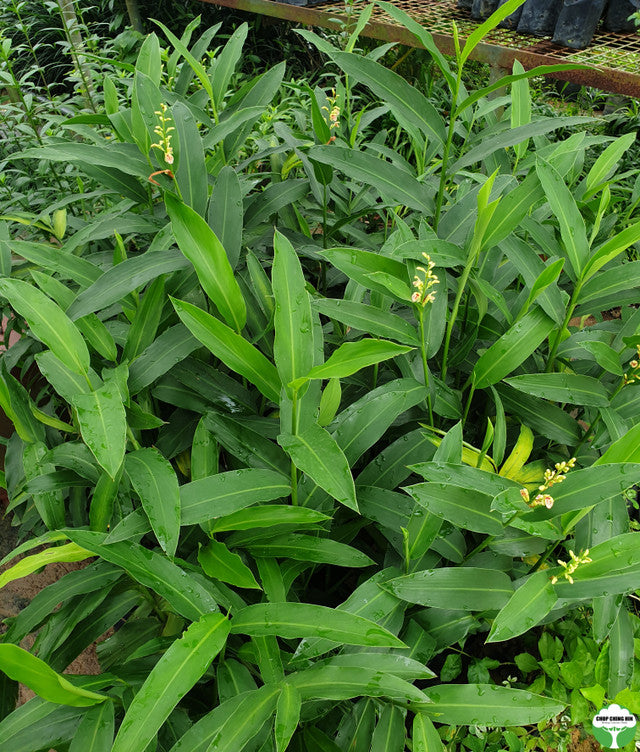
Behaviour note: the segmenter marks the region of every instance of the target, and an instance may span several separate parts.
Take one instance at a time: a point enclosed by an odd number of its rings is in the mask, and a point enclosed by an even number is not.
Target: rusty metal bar
[[[516,58],[527,70],[538,66],[572,62],[590,64],[617,58],[621,66],[593,64],[591,68],[553,73],[552,77],[615,93],[640,98],[640,36],[633,34],[597,34],[588,50],[576,51],[554,45],[548,39],[538,40],[500,29],[493,32],[475,48],[470,58],[510,72]],[[313,7],[302,7],[266,0],[200,0],[208,3],[287,20],[311,26],[340,29],[347,19],[341,6],[328,3]],[[453,0],[439,0],[428,2],[417,0],[397,0],[396,5],[407,12],[431,31],[436,45],[444,54],[454,55],[453,37],[441,29],[452,19],[456,20],[464,38],[475,25],[457,9]],[[364,30],[362,35],[388,42],[397,42],[407,46],[422,47],[418,39],[408,30],[394,23],[381,10],[376,9],[371,21]]]

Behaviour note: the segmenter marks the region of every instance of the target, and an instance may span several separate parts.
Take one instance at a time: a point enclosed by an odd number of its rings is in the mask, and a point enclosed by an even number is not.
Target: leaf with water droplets
[[[487,642],[499,642],[513,638],[531,629],[543,619],[551,610],[557,601],[557,597],[547,572],[541,571],[532,575],[520,586],[498,614],[493,623]]]

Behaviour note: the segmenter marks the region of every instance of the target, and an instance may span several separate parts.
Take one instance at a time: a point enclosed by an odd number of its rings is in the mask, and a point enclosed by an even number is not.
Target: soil
[[[603,752],[603,749],[593,736],[584,736],[578,728],[575,728],[570,731],[571,739],[568,748],[568,752]]]

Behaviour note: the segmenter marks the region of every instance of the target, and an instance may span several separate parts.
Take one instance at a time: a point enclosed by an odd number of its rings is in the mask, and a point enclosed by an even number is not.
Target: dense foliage
[[[380,62],[388,47],[359,55],[355,46],[370,7],[340,48],[309,30],[299,34],[334,66],[325,89],[285,80],[284,62],[256,76],[238,74],[247,25],[218,46],[216,25],[200,34],[195,20],[180,38],[160,23],[169,48],[147,35],[131,71],[121,65],[104,78],[98,109],[61,120],[55,135],[37,130],[40,143],[10,155],[16,170],[35,165],[69,187],[45,221],[13,212],[0,227],[0,296],[21,339],[1,356],[0,404],[16,428],[6,447],[5,474],[11,512],[25,540],[12,555],[28,554],[0,576],[0,586],[54,561],[92,561],[45,589],[11,622],[0,643],[0,668],[8,696],[23,681],[39,695],[0,721],[0,743],[17,750],[326,751],[566,749],[568,725],[586,725],[607,700],[640,711],[640,675],[634,650],[640,626],[632,598],[640,576],[634,484],[639,483],[640,263],[626,256],[640,241],[640,182],[617,169],[637,134],[613,138],[590,131],[592,117],[532,115],[527,73],[516,63],[512,76],[472,92],[462,83],[465,61],[484,33],[519,4],[510,0],[447,60],[437,51],[428,32],[390,4],[380,4],[422,41],[442,79],[447,101],[435,102]],[[74,658],[112,627],[116,630],[97,647],[103,674],[90,677],[60,675]],[[30,653],[18,646],[30,634],[37,635]],[[600,315],[618,305],[619,317]]]

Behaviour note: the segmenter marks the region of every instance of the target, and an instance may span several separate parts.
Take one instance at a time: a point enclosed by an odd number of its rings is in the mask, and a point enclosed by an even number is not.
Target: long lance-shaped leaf
[[[272,284],[275,303],[275,318],[274,358],[282,383],[288,384],[297,378],[305,375],[312,369],[314,358],[311,309],[309,297],[305,287],[305,281],[299,259],[292,246],[285,236],[276,231],[274,235],[274,259],[272,269]]]
[[[281,689],[280,685],[268,684],[258,689],[242,693],[224,702],[205,716],[187,731],[177,743],[171,748],[170,752],[238,752],[253,738],[273,715]]]
[[[172,221],[173,231],[180,249],[193,265],[203,288],[227,323],[240,333],[246,323],[246,306],[239,286],[235,278],[224,248],[211,228],[199,214],[170,194],[166,194],[165,200],[168,213]]]
[[[482,388],[495,383],[509,374],[530,356],[555,326],[554,322],[540,309],[536,308],[532,310],[517,322],[478,359],[473,372],[475,387]]]
[[[97,280],[77,297],[68,310],[68,315],[73,319],[77,319],[106,307],[121,300],[129,293],[141,286],[161,275],[189,267],[189,261],[172,251],[156,251],[147,253],[125,260],[108,270]]]
[[[282,688],[277,704],[274,728],[277,752],[285,752],[288,746],[290,740],[297,727],[300,718],[301,702],[300,694],[296,688],[289,684],[285,683]]]
[[[50,563],[59,562],[75,562],[84,560],[90,557],[91,553],[86,549],[79,546],[74,543],[70,543],[62,546],[51,547],[31,556],[27,556],[11,567],[3,572],[0,576],[0,588],[17,579],[27,576]]]
[[[236,613],[232,621],[232,633],[253,635],[276,635],[287,638],[316,637],[328,638],[338,643],[376,647],[390,647],[397,648],[406,647],[404,643],[383,627],[365,618],[347,612],[316,605],[299,603],[269,603],[250,606]]]
[[[89,367],[89,354],[85,341],[77,328],[61,308],[36,287],[24,281],[13,279],[1,279],[0,284],[0,293],[20,315],[24,317],[29,325],[31,334],[46,345],[71,371],[86,375]]]
[[[170,463],[155,448],[143,448],[128,454],[125,463],[126,471],[149,519],[157,539],[169,557],[173,557],[177,548],[180,526],[180,494],[177,477]]]
[[[11,248],[15,253],[31,262],[59,275],[63,279],[72,279],[82,287],[87,287],[97,280],[101,275],[100,268],[87,260],[69,253],[62,252],[60,248],[45,244],[26,241],[12,241]]]
[[[313,308],[326,316],[334,318],[352,328],[380,337],[394,339],[404,344],[418,347],[419,343],[415,327],[401,317],[392,313],[386,312],[374,306],[347,300],[321,299],[313,301]]]
[[[491,685],[475,684],[450,684],[430,687],[426,692],[433,702],[420,709],[437,720],[445,717],[448,723],[456,725],[509,726],[533,724],[556,716],[564,707],[563,703],[527,691]]]
[[[134,698],[125,715],[112,748],[112,752],[128,752],[145,749],[179,701],[200,679],[214,658],[224,646],[230,629],[230,623],[222,614],[216,613],[206,615],[187,629],[180,639],[176,640],[162,656]]]
[[[428,717],[421,713],[416,713],[414,717],[412,728],[412,734],[413,752],[444,752],[444,747],[441,739],[432,723]]]
[[[396,356],[410,352],[413,348],[384,340],[372,339],[367,338],[356,342],[348,342],[343,344],[336,350],[332,354],[324,364],[316,366],[302,377],[297,379],[293,383],[294,388],[298,388],[307,381],[313,379],[320,379],[343,378],[351,375],[364,368],[384,361]]]
[[[198,340],[230,368],[246,378],[257,387],[260,392],[275,403],[279,402],[281,385],[275,366],[255,347],[245,339],[221,322],[192,304],[172,298],[172,303],[181,320]]]
[[[210,593],[196,580],[187,576],[184,570],[171,562],[163,555],[158,554],[130,541],[122,541],[106,545],[104,534],[80,530],[66,530],[67,535],[70,539],[103,559],[124,569],[133,579],[151,589],[167,600],[175,611],[186,618],[195,621],[205,614],[218,610],[217,604]]]
[[[68,752],[110,752],[113,743],[114,731],[114,707],[112,702],[104,702],[87,711],[74,736]]]
[[[127,174],[146,178],[149,173],[149,166],[134,144],[113,144],[103,146],[70,141],[65,143],[48,146],[27,149],[17,154],[12,155],[12,159],[32,158],[74,163],[81,162],[102,166],[119,170]]]
[[[401,125],[407,123],[410,127],[419,129],[430,141],[434,141],[443,147],[446,137],[445,123],[435,108],[424,95],[398,74],[369,58],[346,52],[333,52],[331,57],[343,71],[365,85],[389,107]]]
[[[554,606],[557,600],[557,596],[546,572],[537,572],[528,578],[524,584],[518,588],[510,599],[500,611],[494,621],[487,642],[497,642],[507,640],[517,636],[530,629],[542,620]]]
[[[73,401],[83,439],[99,463],[114,481],[124,458],[127,426],[126,414],[121,395],[116,385],[111,382],[90,393],[77,395]]]
[[[611,238],[597,248],[585,266],[583,273],[583,279],[586,280],[593,276],[603,266],[616,257],[633,244],[640,240],[640,222],[635,223],[618,232]]]
[[[609,399],[605,389],[597,379],[585,375],[565,373],[559,374],[526,374],[504,379],[506,383],[519,390],[535,396],[542,397],[552,401],[581,405],[585,405],[605,407],[609,405]]]
[[[105,695],[101,695],[81,688],[74,685],[64,677],[56,672],[43,661],[17,645],[7,644],[0,644],[0,670],[11,678],[20,682],[28,687],[45,700],[63,705],[78,706],[90,706],[108,699]]]
[[[309,152],[309,157],[323,164],[327,164],[341,171],[351,178],[372,186],[383,198],[421,212],[432,213],[434,189],[418,181],[403,170],[384,160],[367,153],[332,145],[332,146],[314,146]]]
[[[536,169],[550,206],[559,223],[562,240],[566,255],[576,276],[581,274],[589,255],[589,247],[584,220],[571,192],[556,169],[542,158],[537,157]]]
[[[295,435],[285,434],[278,436],[278,442],[290,456],[297,468],[308,475],[317,485],[346,506],[356,511],[358,510],[353,478],[347,458],[331,435],[316,423],[309,423],[304,429]]]

